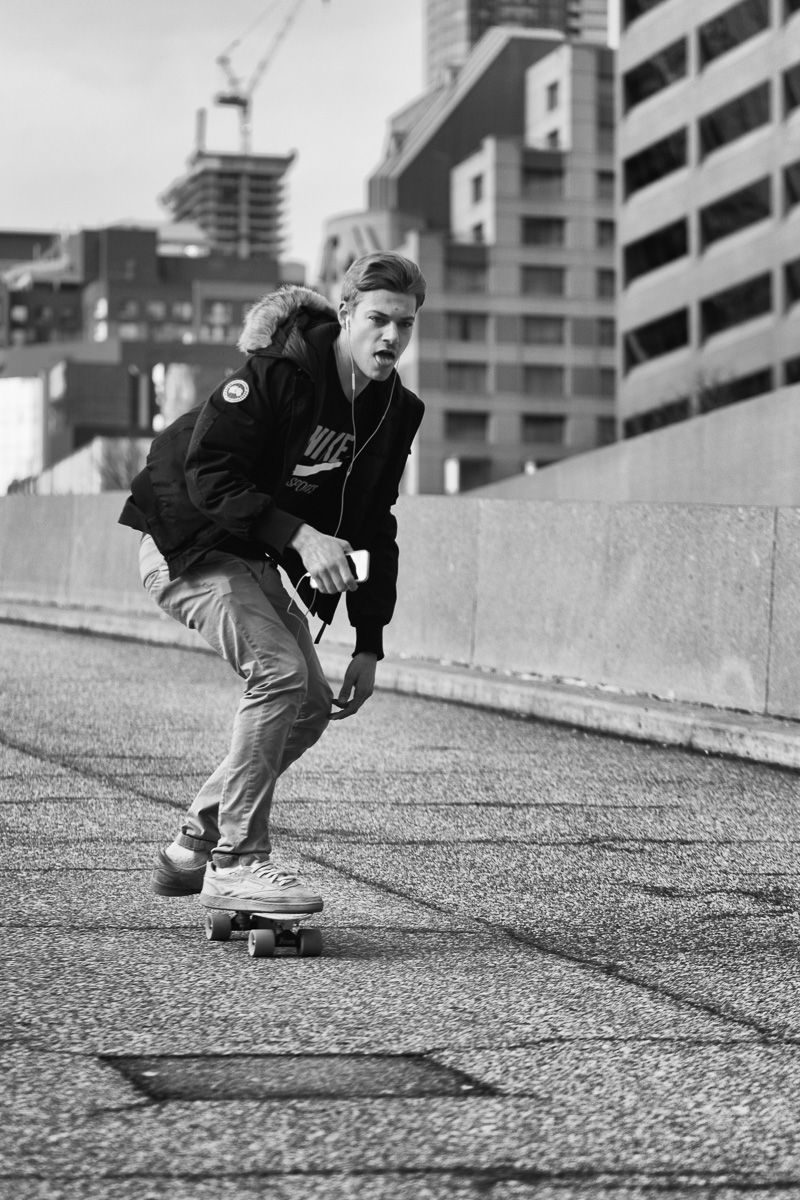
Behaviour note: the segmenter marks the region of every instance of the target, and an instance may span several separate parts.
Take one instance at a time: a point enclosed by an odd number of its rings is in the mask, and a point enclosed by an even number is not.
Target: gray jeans
[[[277,566],[269,559],[245,559],[228,553],[213,551],[173,581],[151,537],[143,536],[138,559],[143,586],[165,613],[197,632],[245,681],[245,690],[235,716],[229,753],[198,792],[187,814],[177,841],[190,849],[214,851],[220,857],[270,853],[269,818],[276,778],[318,740],[329,722],[333,694],[321,667],[304,617],[283,587]]]

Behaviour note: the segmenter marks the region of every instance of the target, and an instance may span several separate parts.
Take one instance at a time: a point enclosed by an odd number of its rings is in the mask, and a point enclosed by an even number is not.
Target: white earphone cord
[[[350,344],[349,321],[349,316],[347,321],[348,347],[351,364],[351,420],[353,432],[353,455],[346,471],[341,494],[340,511],[335,532],[333,536],[338,537],[344,515],[344,508],[346,487],[357,458],[366,448],[379,431],[390,409],[398,373],[394,371],[389,398],[383,414],[378,424],[361,447],[357,448],[357,432],[355,416],[355,365]],[[303,615],[307,619],[313,615],[310,608],[306,608]],[[310,577],[310,573],[306,572],[298,582],[298,588],[303,580]],[[290,605],[297,602],[292,598]]]

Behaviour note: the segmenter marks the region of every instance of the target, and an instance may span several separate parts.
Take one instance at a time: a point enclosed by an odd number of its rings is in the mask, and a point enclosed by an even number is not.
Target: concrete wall
[[[399,610],[386,638],[389,654],[463,663],[487,670],[574,680],[662,697],[800,719],[800,646],[796,630],[800,603],[800,511],[789,508],[532,502],[435,497],[404,497],[398,504],[402,568]],[[137,534],[115,524],[124,496],[111,492],[100,496],[14,496],[0,499],[0,599],[106,608],[118,612],[154,612],[140,586],[136,566]],[[327,636],[333,642],[352,643],[344,615]]]
[[[671,503],[800,506],[800,387],[793,386],[554,464],[530,476],[519,475],[471,493],[482,497],[539,500],[667,502]]]

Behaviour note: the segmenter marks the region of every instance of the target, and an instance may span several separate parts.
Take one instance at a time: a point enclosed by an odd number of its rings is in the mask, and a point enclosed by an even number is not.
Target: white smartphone
[[[360,583],[365,582],[369,576],[370,555],[368,550],[354,550],[346,556],[351,570],[356,579]],[[318,586],[317,582],[312,578],[310,581],[312,588],[316,589]]]

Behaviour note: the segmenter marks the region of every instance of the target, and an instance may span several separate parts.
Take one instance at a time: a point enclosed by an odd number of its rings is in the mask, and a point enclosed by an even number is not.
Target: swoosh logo
[[[310,476],[325,471],[329,471],[337,468],[341,466],[341,462],[333,462],[311,465],[297,465],[294,469],[293,474],[297,476]]]

